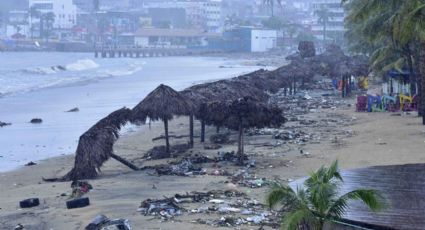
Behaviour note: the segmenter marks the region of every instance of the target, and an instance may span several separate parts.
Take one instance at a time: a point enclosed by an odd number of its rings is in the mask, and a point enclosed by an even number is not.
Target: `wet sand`
[[[218,219],[221,215],[211,214],[184,215],[176,217],[174,221],[163,222],[151,216],[144,216],[137,212],[140,202],[148,198],[158,198],[191,191],[206,191],[214,189],[235,189],[247,193],[249,197],[263,202],[267,187],[253,189],[227,183],[228,177],[207,175],[186,177],[170,176],[154,176],[144,172],[134,172],[113,160],[108,161],[102,168],[102,174],[98,179],[89,181],[95,189],[88,193],[92,205],[81,209],[67,210],[65,206],[66,196],[59,196],[63,193],[71,193],[70,183],[43,183],[41,177],[61,176],[71,169],[73,162],[73,156],[64,156],[43,161],[37,165],[6,173],[0,174],[0,229],[10,229],[20,222],[28,229],[83,229],[98,214],[104,214],[111,218],[128,218],[134,229],[216,229],[216,227],[191,223],[197,219]],[[355,168],[368,166],[413,163],[425,163],[425,130],[416,114],[396,116],[390,113],[356,113],[353,106],[335,110],[329,109],[305,115],[306,119],[320,119],[324,117],[344,117],[351,121],[349,125],[345,124],[329,128],[323,127],[318,131],[331,134],[317,142],[301,146],[295,145],[274,147],[257,145],[255,143],[276,142],[271,136],[247,136],[246,152],[257,161],[255,172],[260,176],[285,182],[302,177],[324,164],[328,164],[338,158],[343,169]],[[167,160],[144,162],[141,158],[146,151],[155,145],[160,145],[163,141],[152,142],[152,138],[163,134],[162,123],[153,123],[151,130],[145,128],[136,133],[121,138],[115,145],[115,152],[141,166],[167,162]],[[170,125],[171,134],[188,134],[188,119],[182,117],[172,121]],[[236,150],[237,144],[225,145],[219,150],[204,150],[197,137],[192,153],[200,153],[211,156],[220,151]],[[39,197],[42,205],[31,209],[18,209],[18,202],[24,198]],[[338,136],[338,142],[334,141],[333,132],[337,132],[344,130],[351,135]],[[242,225],[238,229],[258,229],[259,226]],[[184,143],[186,139],[172,139],[171,144]],[[211,126],[207,131],[207,137],[216,130]],[[305,156],[299,154],[300,149],[311,154]],[[195,123],[195,134],[199,132],[199,123]],[[232,173],[236,168],[229,165],[228,170]],[[234,132],[231,139],[237,139]],[[211,167],[206,170],[215,170]],[[346,102],[353,104],[352,100]]]

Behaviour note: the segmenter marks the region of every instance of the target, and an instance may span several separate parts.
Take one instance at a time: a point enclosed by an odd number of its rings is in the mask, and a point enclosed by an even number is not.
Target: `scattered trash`
[[[30,123],[35,124],[39,124],[43,122],[43,120],[39,118],[35,118],[31,119]]]
[[[219,149],[223,146],[216,144],[204,144],[204,149],[207,150],[214,150]]]
[[[85,230],[130,230],[132,229],[130,223],[128,219],[119,219],[111,220],[107,217],[104,215],[97,215],[92,221],[90,224],[85,227]]]
[[[25,229],[23,225],[19,223],[20,224],[17,224],[14,228],[14,230],[24,230]]]
[[[90,184],[86,181],[73,181],[71,184],[72,191],[71,198],[79,198],[83,196],[83,195],[87,193],[92,189],[93,189],[92,185]]]
[[[65,112],[79,112],[79,108],[77,107],[74,108],[67,111]]]
[[[90,202],[88,197],[83,197],[85,198],[78,198],[71,200],[67,201],[66,204],[67,208],[69,209],[80,208],[85,207],[90,205]]]
[[[0,128],[5,126],[9,126],[12,124],[10,123],[1,122],[0,120]]]
[[[170,146],[170,151],[168,154],[165,146],[156,146],[154,147],[146,153],[143,157],[144,159],[151,160],[163,159],[173,157],[171,156],[175,157],[181,154],[186,152],[190,147],[188,144],[178,144],[180,145],[176,145]]]
[[[30,166],[37,165],[35,162],[31,161],[29,162],[23,166]]]
[[[30,199],[26,199],[19,202],[20,209],[21,208],[29,208],[37,206],[40,204],[39,198],[28,198]]]
[[[218,134],[214,134],[210,136],[210,142],[214,144],[225,144],[229,143],[230,139],[229,140],[230,136],[230,133],[216,133]]]

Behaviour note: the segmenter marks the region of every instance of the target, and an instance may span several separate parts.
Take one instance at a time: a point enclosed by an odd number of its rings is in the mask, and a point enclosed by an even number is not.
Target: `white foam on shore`
[[[82,59],[70,64],[69,64],[65,66],[66,70],[73,71],[81,71],[98,68],[99,66],[100,65],[90,59]]]

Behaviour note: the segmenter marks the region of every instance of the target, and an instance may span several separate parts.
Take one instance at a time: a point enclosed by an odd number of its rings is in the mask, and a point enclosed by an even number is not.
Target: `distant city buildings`
[[[333,42],[341,39],[344,31],[344,11],[340,5],[340,0],[287,0],[275,1],[253,0],[0,0],[0,38],[28,40],[43,40],[55,42],[78,42],[96,46],[103,44],[116,46],[121,45],[176,47],[184,47],[221,48],[229,51],[262,52],[277,48],[294,49],[296,43],[301,40],[313,40],[322,45],[322,41]],[[321,20],[323,15],[316,13],[323,10],[327,11],[326,20]]]

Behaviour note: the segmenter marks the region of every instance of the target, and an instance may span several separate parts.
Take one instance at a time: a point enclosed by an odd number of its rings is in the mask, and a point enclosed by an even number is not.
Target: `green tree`
[[[282,21],[278,18],[274,16],[262,21],[263,26],[267,28],[277,30],[281,29],[283,25]]]
[[[34,35],[35,26],[33,20],[34,19],[39,19],[41,15],[41,13],[36,7],[32,6],[29,11],[30,26],[31,38],[33,41]],[[39,26],[41,26],[40,24]],[[40,28],[39,29],[40,31]]]
[[[274,17],[274,13],[275,3],[280,6],[282,6],[282,0],[263,0],[263,5],[266,6],[270,7],[271,17]]]
[[[46,39],[46,41],[47,43],[50,36],[53,29],[53,25],[55,20],[55,14],[51,12],[43,14],[40,17],[40,35]]]
[[[322,6],[322,7],[314,12],[314,13],[318,18],[318,23],[322,25],[323,27],[323,46],[325,47],[326,45],[327,29],[330,19],[332,19],[332,15],[328,8]]]
[[[424,8],[425,0],[411,0],[407,1],[391,0],[343,0],[348,13],[346,18],[347,32],[346,36],[349,42],[351,50],[353,50],[370,55],[371,62],[373,70],[380,75],[390,69],[400,69],[404,67],[408,67],[411,73],[411,91],[415,92],[417,83],[419,90],[420,106],[420,110],[419,114],[423,116],[423,123],[425,126],[425,105],[424,101],[425,89],[423,86],[425,72],[425,68],[421,69],[424,64],[425,58],[422,58],[421,49],[417,49],[424,43]]]
[[[285,214],[282,220],[282,229],[291,230],[298,230],[299,226],[306,225],[311,228],[321,230],[326,222],[336,220],[340,220],[343,215],[346,211],[348,207],[348,202],[352,200],[360,200],[373,211],[381,211],[386,205],[385,199],[378,191],[369,189],[357,189],[344,194],[340,195],[339,191],[343,180],[339,171],[338,162],[335,160],[329,168],[323,166],[315,172],[311,174],[309,178],[305,181],[302,188],[298,188],[295,192],[288,186],[277,184],[273,186],[266,198],[267,204],[271,207],[281,204],[289,212]]]

